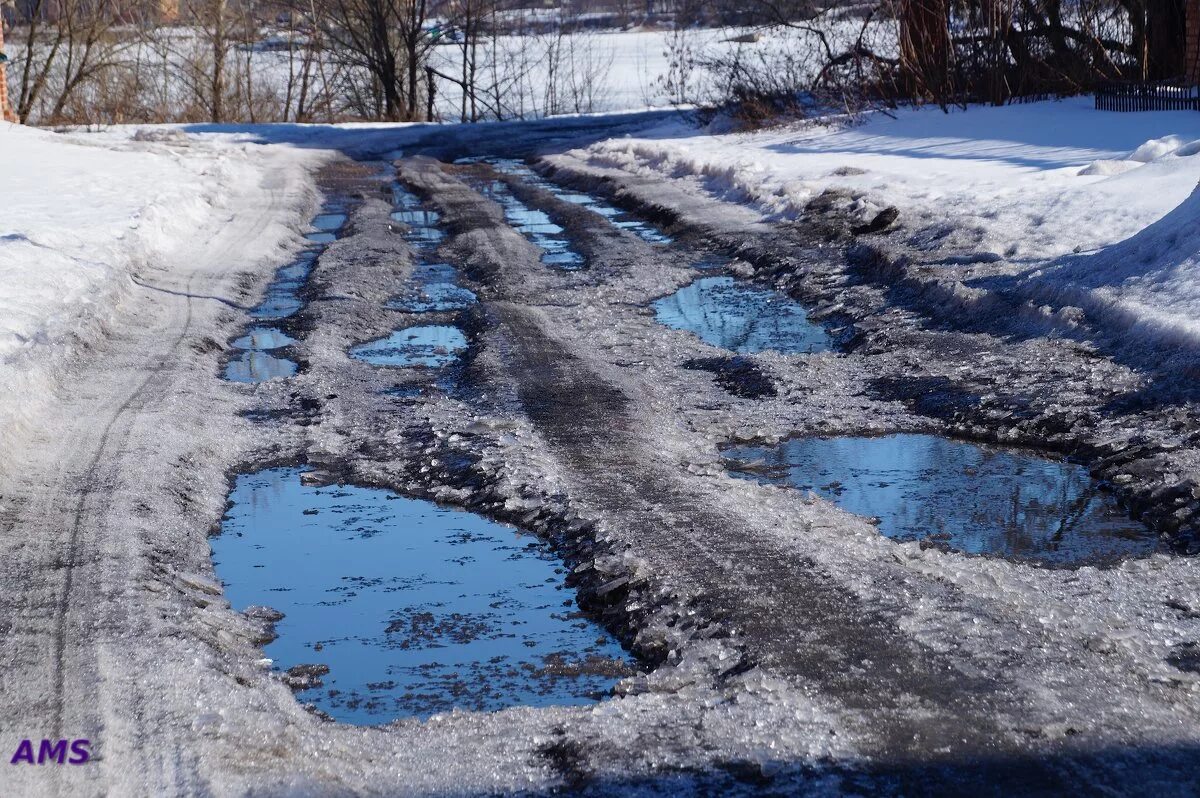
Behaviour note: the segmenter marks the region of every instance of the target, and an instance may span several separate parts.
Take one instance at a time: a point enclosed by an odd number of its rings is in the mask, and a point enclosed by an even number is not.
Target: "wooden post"
[[[0,61],[0,120],[14,123],[19,121],[14,113],[9,100],[7,78],[6,65]],[[3,14],[0,10],[0,52],[4,51],[3,20]]]

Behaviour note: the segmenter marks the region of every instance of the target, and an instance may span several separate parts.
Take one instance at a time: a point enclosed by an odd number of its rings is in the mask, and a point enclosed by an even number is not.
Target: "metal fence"
[[[1095,94],[1095,108],[1099,110],[1123,112],[1165,110],[1200,110],[1200,87],[1177,82],[1144,83],[1136,82],[1108,82],[1100,85]]]

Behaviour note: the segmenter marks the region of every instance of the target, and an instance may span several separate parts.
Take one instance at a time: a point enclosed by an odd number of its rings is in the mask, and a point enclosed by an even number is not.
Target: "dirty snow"
[[[944,113],[934,108],[873,115],[859,121],[841,119],[828,124],[798,124],[768,131],[708,136],[671,122],[635,137],[603,141],[575,154],[597,167],[617,168],[637,175],[691,180],[722,199],[745,203],[774,218],[800,218],[807,203],[826,189],[846,190],[865,221],[887,206],[899,207],[905,227],[954,231],[976,250],[972,263],[1004,262],[1008,275],[1027,278],[1018,286],[1035,298],[1063,297],[1122,322],[1168,327],[1200,343],[1200,293],[1195,290],[1200,237],[1187,227],[1197,199],[1190,199],[1200,173],[1200,115],[1189,112],[1121,114],[1094,111],[1090,97],[1062,101]]]
[[[171,268],[205,245],[215,229],[232,215],[263,206],[270,170],[303,170],[320,155],[316,151],[252,147],[222,136],[199,139],[168,128],[138,133],[130,129],[96,133],[61,134],[13,125],[0,125],[0,145],[4,166],[4,209],[0,217],[0,386],[0,451],[15,453],[19,441],[36,426],[39,409],[54,398],[58,378],[70,359],[110,332],[125,300],[144,285],[170,284],[170,290],[186,290],[186,285],[174,285]],[[258,259],[277,253],[293,239],[290,215],[267,220],[261,235],[244,254],[248,267]]]

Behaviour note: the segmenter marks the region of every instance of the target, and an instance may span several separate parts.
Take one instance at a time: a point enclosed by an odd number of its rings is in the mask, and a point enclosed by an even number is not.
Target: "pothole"
[[[499,172],[518,177],[525,182],[550,192],[560,199],[585,208],[603,217],[615,226],[633,233],[648,243],[656,245],[666,245],[674,242],[673,237],[647,222],[630,213],[619,209],[590,194],[575,190],[566,189],[544,178],[524,163],[513,159],[491,158],[460,159],[454,163],[479,162],[486,162]]]
[[[441,216],[435,211],[424,208],[421,199],[395,180],[392,185],[393,210],[390,219],[400,225],[400,231],[407,242],[417,249],[419,255],[434,250],[446,240],[446,233],[437,227]]]
[[[516,197],[503,181],[491,180],[477,186],[482,193],[503,207],[507,223],[543,251],[541,262],[546,265],[565,270],[577,270],[583,268],[585,264],[583,257],[571,248],[569,240],[563,228],[552,221],[544,212],[531,208]]]
[[[338,203],[331,203],[310,221],[317,232],[307,234],[305,238],[315,245],[304,250],[290,263],[278,269],[261,302],[248,314],[259,323],[250,327],[239,337],[231,342],[231,348],[242,351],[227,362],[224,373],[226,379],[234,382],[255,383],[293,376],[299,368],[294,361],[268,352],[288,347],[296,341],[278,328],[261,323],[281,320],[293,315],[305,305],[300,293],[325,245],[337,239],[339,233],[349,218]]]
[[[858,515],[876,518],[881,534],[901,541],[925,541],[969,554],[987,555],[1057,567],[1110,564],[1125,558],[1147,556],[1160,548],[1158,538],[1149,528],[1130,519],[1114,498],[1080,465],[1023,451],[987,446],[922,434],[897,434],[878,437],[795,438],[772,446],[736,445],[723,450],[728,468],[736,476],[809,490]]]
[[[247,351],[227,363],[225,374],[227,380],[244,383],[259,383],[274,379],[291,377],[297,372],[298,366],[293,360],[276,357],[265,352],[255,351]]]
[[[419,366],[437,368],[451,364],[467,349],[468,343],[462,331],[456,327],[447,325],[429,325],[404,328],[395,331],[387,337],[357,345],[350,350],[353,357],[378,366],[406,367]]]
[[[457,271],[452,265],[445,263],[423,263],[415,266],[408,286],[386,303],[388,308],[415,313],[461,310],[473,304],[477,298],[473,292],[457,284]]]
[[[231,346],[236,349],[263,351],[280,348],[293,344],[295,340],[278,329],[269,327],[251,327],[246,334],[232,342]]]
[[[651,303],[658,321],[668,327],[693,333],[711,345],[742,354],[771,350],[787,354],[812,353],[830,349],[833,342],[823,326],[809,321],[805,308],[782,293],[744,283],[730,276],[702,277],[672,294]]]
[[[220,534],[212,540],[214,560],[231,603],[261,617],[278,617],[265,606],[283,612],[265,652],[302,698],[340,721],[367,724],[458,709],[493,711],[513,706],[583,705],[607,695],[617,679],[636,672],[629,657],[604,629],[577,612],[561,564],[538,539],[478,516],[380,490],[351,486],[319,487],[305,484],[300,469],[281,467],[238,476]]]
[[[348,219],[347,214],[340,212],[329,212],[320,214],[313,218],[311,224],[317,231],[335,233],[343,227]]]

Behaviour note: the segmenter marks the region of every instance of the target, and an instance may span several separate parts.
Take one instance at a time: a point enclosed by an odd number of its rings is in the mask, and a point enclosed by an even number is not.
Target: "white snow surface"
[[[0,471],[8,468],[22,438],[36,427],[39,409],[53,399],[59,377],[71,359],[112,331],[123,302],[142,284],[169,283],[173,267],[194,256],[222,223],[235,214],[262,203],[271,170],[304,170],[322,155],[319,151],[255,146],[224,136],[195,137],[173,130],[142,131],[116,128],[102,133],[61,134],[4,123],[0,128],[0,175],[5,189],[0,217],[0,419],[0,454]],[[247,269],[266,256],[281,257],[298,236],[294,226],[299,210],[270,222],[245,257]]]
[[[999,108],[975,107],[947,112],[932,108],[873,114],[860,121],[841,119],[822,124],[806,123],[751,133],[700,135],[679,124],[661,126],[636,137],[600,142],[576,154],[595,165],[650,176],[692,180],[719,198],[745,203],[775,219],[800,218],[807,202],[829,187],[849,190],[865,218],[889,204],[899,208],[906,227],[957,227],[975,235],[980,263],[1003,261],[1004,274],[1033,300],[1069,300],[1120,326],[1152,328],[1188,345],[1200,344],[1200,270],[1200,233],[1193,222],[1200,203],[1193,193],[1200,175],[1200,115],[1190,112],[1113,113],[1094,111],[1090,97]]]

